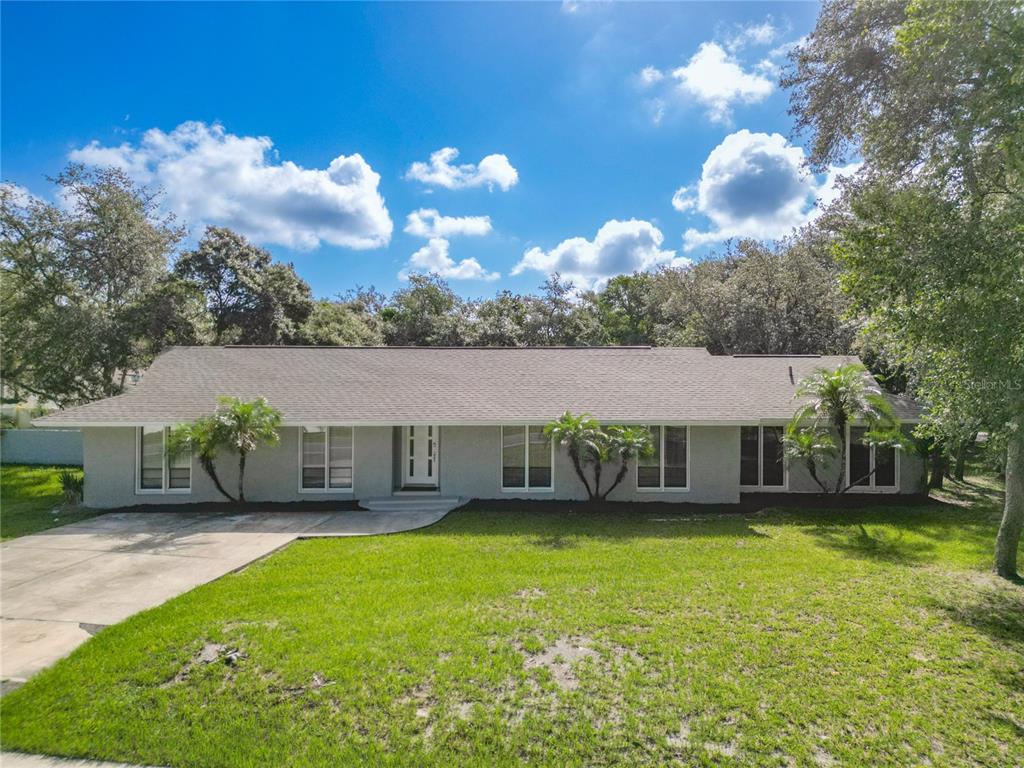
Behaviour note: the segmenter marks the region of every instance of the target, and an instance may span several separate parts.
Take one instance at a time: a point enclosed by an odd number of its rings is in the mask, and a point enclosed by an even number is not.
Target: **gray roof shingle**
[[[604,422],[752,422],[790,418],[795,409],[794,393],[797,381],[817,367],[833,368],[857,358],[841,356],[712,356],[704,348],[597,347],[565,348],[436,348],[240,347],[173,347],[158,356],[139,383],[124,394],[53,414],[36,421],[41,426],[174,424],[212,413],[221,394],[250,399],[261,396],[282,411],[285,424],[366,424],[546,422],[566,410],[591,413]],[[895,400],[898,415],[904,419],[917,419],[920,410],[913,402]]]

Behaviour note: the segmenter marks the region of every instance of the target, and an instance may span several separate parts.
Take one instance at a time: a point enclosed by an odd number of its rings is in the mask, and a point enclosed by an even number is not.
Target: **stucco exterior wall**
[[[529,498],[571,500],[585,500],[587,495],[572,466],[571,460],[564,449],[556,446],[553,473],[553,491],[502,491],[501,486],[501,428],[497,426],[444,426],[441,430],[441,490],[444,494],[486,499],[503,498]],[[737,503],[739,499],[739,429],[735,427],[705,427],[691,426],[689,438],[689,491],[654,491],[637,489],[635,467],[632,462],[626,476],[608,499],[616,501],[651,501],[705,503]],[[606,487],[612,480],[607,471],[602,479],[602,487]]]
[[[351,492],[299,492],[299,428],[282,428],[279,446],[259,449],[248,460],[246,475],[246,496],[251,501],[288,502],[308,500],[361,499],[391,495],[394,484],[394,433],[392,427],[356,427],[354,434],[354,487]],[[506,492],[501,489],[501,431],[499,426],[442,426],[440,432],[440,490],[443,495],[485,499],[520,498],[582,500],[587,497],[565,450],[555,447],[553,492]],[[150,504],[177,504],[223,500],[201,468],[193,460],[191,493],[135,493],[136,429],[132,427],[82,429],[85,476],[85,505],[98,509]],[[734,426],[691,426],[689,433],[689,489],[685,491],[654,491],[637,489],[635,466],[631,465],[621,485],[611,495],[610,500],[706,503],[737,503],[740,499],[739,479],[740,429]],[[900,456],[900,493],[917,493],[922,488],[923,460],[914,454]],[[789,491],[794,493],[819,491],[802,466],[789,466]],[[237,468],[233,460],[221,461],[218,467],[224,486],[234,493],[237,486]],[[604,485],[612,480],[606,471]]]
[[[312,492],[299,490],[299,428],[287,427],[280,430],[281,439],[276,447],[262,447],[250,455],[247,461],[245,487],[247,499],[254,501],[283,502],[362,498],[390,495],[391,491],[391,427],[357,427],[354,434],[353,491]],[[136,431],[134,427],[103,428],[82,429],[85,478],[84,505],[95,508],[109,508],[147,504],[175,504],[224,501],[202,468],[193,460],[191,474],[191,493],[135,493],[136,454]],[[237,488],[237,465],[233,459],[218,461],[218,474],[224,487],[234,495]]]

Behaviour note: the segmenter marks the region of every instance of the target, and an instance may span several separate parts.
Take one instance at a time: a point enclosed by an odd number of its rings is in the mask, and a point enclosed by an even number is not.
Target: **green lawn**
[[[5,748],[174,766],[506,765],[903,766],[1024,766],[1024,589],[988,575],[998,511],[989,489],[965,487],[951,504],[824,513],[787,511],[703,518],[677,507],[639,506],[616,513],[463,510],[424,531],[376,538],[306,541],[100,633],[71,656],[1,700]]]
[[[0,540],[11,539],[91,517],[98,513],[88,510],[68,511],[62,508],[64,502],[59,476],[65,468],[0,464]],[[73,470],[80,474],[82,470]]]

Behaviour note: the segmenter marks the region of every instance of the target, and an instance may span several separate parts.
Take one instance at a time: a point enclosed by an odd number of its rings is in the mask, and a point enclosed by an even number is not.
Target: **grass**
[[[998,511],[994,487],[959,486],[940,503],[917,507],[825,512],[776,510],[753,515],[700,516],[678,507],[638,506],[610,513],[464,510],[423,531],[376,538],[306,541],[101,632],[63,661],[1,700],[5,748],[169,766],[505,765],[890,766],[1024,766],[1024,588],[989,576]]]
[[[63,508],[64,499],[59,476],[61,472],[69,468],[0,464],[0,540],[11,539],[91,517],[99,513],[85,509],[69,510]],[[70,468],[80,476],[81,469]]]

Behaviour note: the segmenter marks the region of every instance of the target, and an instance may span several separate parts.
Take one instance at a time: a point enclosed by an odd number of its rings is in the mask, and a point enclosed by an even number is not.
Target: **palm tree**
[[[196,457],[220,493],[230,500],[245,504],[244,479],[247,456],[261,445],[275,445],[279,442],[280,412],[261,398],[248,402],[232,397],[222,397],[214,414],[174,428],[170,433],[168,453],[173,456],[190,450]],[[224,488],[218,477],[215,464],[216,458],[221,451],[237,452],[239,457],[238,486],[237,499],[231,496]]]
[[[599,499],[604,500],[623,480],[628,470],[628,462],[632,459],[651,456],[655,450],[649,427],[641,426],[610,426],[605,433],[606,437],[602,460],[609,460],[616,456],[620,463],[618,471],[612,483],[604,493],[599,493],[599,489],[595,487]],[[599,475],[597,479],[599,484]]]
[[[227,444],[221,433],[221,423],[214,415],[197,419],[192,422],[175,426],[168,435],[167,453],[171,459],[184,454],[190,454],[196,458],[219,492],[230,501],[236,501],[224,488],[217,474],[215,463],[216,454]]]
[[[228,447],[239,454],[238,490],[238,501],[244,504],[244,477],[247,455],[262,445],[275,446],[279,441],[278,429],[282,419],[280,411],[270,406],[264,398],[246,402],[236,398],[225,398],[221,397],[215,417],[220,421],[220,430]]]
[[[839,468],[834,493],[842,493],[852,487],[853,482],[846,484],[845,470],[847,449],[845,437],[848,425],[855,422],[864,423],[867,428],[865,439],[869,444],[903,445],[904,441],[899,424],[887,399],[870,377],[866,368],[859,364],[845,364],[833,370],[818,368],[798,384],[795,397],[807,398],[806,402],[797,410],[786,429],[785,438],[786,451],[790,456],[804,460],[816,482],[826,491],[826,487],[818,477],[816,468],[817,462],[837,457]],[[865,479],[856,477],[855,482]]]
[[[599,424],[588,412],[575,416],[566,410],[560,418],[551,422],[544,427],[544,434],[551,440],[566,448],[578,477],[583,483],[591,500],[596,498],[596,488],[592,490],[583,468],[585,464],[599,462],[605,440]]]

